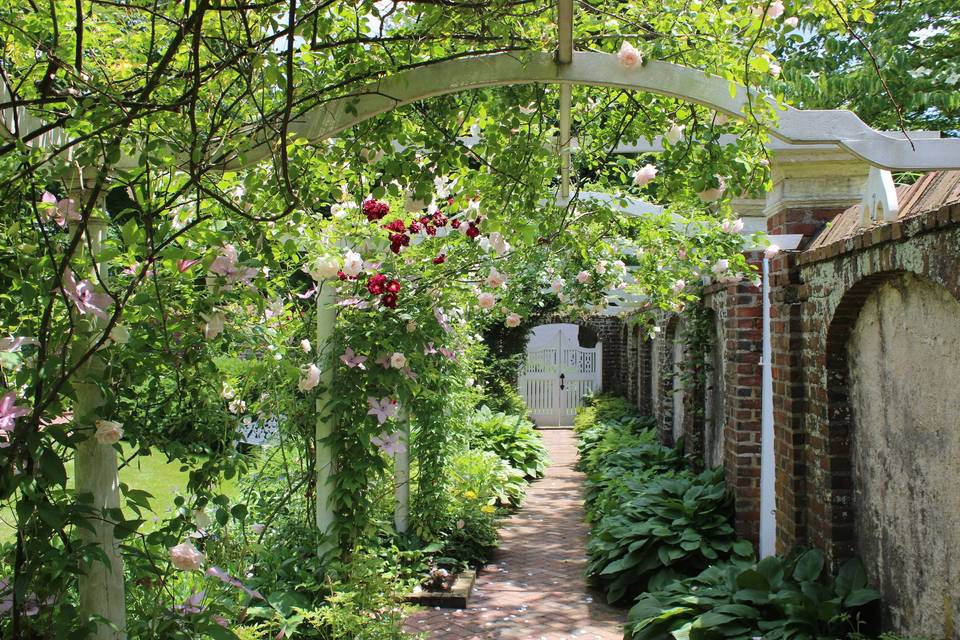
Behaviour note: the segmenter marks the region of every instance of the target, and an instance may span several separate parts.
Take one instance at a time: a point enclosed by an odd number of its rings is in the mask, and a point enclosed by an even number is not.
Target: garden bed
[[[406,602],[420,606],[456,609],[466,609],[476,581],[477,573],[473,568],[457,574],[449,589],[443,590],[427,590],[417,586],[405,599]]]

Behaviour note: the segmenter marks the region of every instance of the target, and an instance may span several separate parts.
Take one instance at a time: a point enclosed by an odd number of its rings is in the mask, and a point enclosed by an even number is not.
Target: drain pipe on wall
[[[759,552],[761,559],[773,555],[776,550],[776,515],[774,423],[773,405],[772,357],[769,258],[764,256],[762,263],[762,352],[761,452]]]

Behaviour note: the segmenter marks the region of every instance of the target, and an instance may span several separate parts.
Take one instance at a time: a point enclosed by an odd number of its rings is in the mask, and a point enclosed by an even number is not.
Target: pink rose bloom
[[[765,249],[764,254],[764,258],[769,259],[767,260],[774,258],[780,251],[780,247],[776,244],[771,244]]]
[[[675,145],[683,138],[684,134],[684,126],[675,124],[672,125],[664,135],[664,136],[670,143]]]
[[[202,553],[198,550],[190,542],[184,542],[169,549],[170,559],[173,566],[179,570],[186,571],[193,571],[201,568],[204,557]]]
[[[407,365],[407,360],[404,354],[400,352],[396,352],[391,355],[389,360],[390,366],[396,369],[402,369]]]
[[[521,321],[521,317],[515,313],[511,313],[506,316],[505,321],[505,325],[509,328],[514,328],[520,325]]]
[[[711,271],[715,274],[719,274],[724,272],[729,269],[729,261],[726,259],[720,259],[711,267]]]
[[[554,292],[558,294],[562,291],[563,287],[563,281],[558,279],[551,283],[551,288]]]
[[[633,173],[633,184],[639,187],[643,187],[652,181],[655,177],[657,173],[657,168],[651,164],[647,164]]]
[[[491,269],[486,279],[486,284],[492,288],[500,288],[507,280],[506,276],[493,267]]]
[[[123,433],[122,424],[118,422],[105,420],[97,420],[95,423],[96,430],[95,435],[96,440],[101,444],[112,445],[118,442],[122,437]]]
[[[315,364],[310,364],[307,368],[301,371],[301,377],[298,383],[298,389],[302,392],[307,392],[313,389],[319,384],[321,371]]]
[[[673,283],[672,290],[676,293],[681,293],[686,286],[686,282],[682,279],[679,279]]]
[[[725,191],[726,186],[724,177],[718,176],[719,186],[714,188],[709,188],[702,191],[697,194],[701,201],[705,203],[713,202],[719,199]]]
[[[303,339],[300,343],[301,350],[305,353],[310,353],[312,349],[312,345],[308,339]]]
[[[584,270],[578,273],[576,277],[577,281],[582,284],[587,284],[593,279],[590,273]]]
[[[492,309],[496,303],[496,299],[494,295],[488,292],[483,292],[478,295],[478,303],[481,308],[487,310]]]
[[[205,339],[210,340],[215,338],[223,332],[225,325],[225,315],[220,311],[213,311],[209,315],[201,313],[201,317],[206,321],[203,328]]]
[[[792,16],[785,19],[784,22],[785,25],[792,28],[796,28],[799,23],[799,18],[796,16]]]
[[[625,68],[632,68],[642,63],[642,57],[640,51],[636,49],[633,45],[624,40],[617,54],[618,62]]]

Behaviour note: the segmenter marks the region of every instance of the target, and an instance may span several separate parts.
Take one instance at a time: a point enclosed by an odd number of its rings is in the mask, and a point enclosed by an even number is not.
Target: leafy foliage
[[[521,415],[510,415],[500,412],[495,412],[483,404],[469,421],[472,429],[471,446],[494,453],[510,466],[522,472],[527,479],[542,478],[548,461],[547,451],[542,439],[532,423]]]
[[[724,484],[721,470],[712,470],[696,475],[685,473],[672,478],[657,478],[635,486],[637,494],[600,519],[595,526],[588,548],[589,561],[588,572],[606,591],[608,601],[614,603],[683,576],[698,573],[714,562],[725,560],[731,556],[752,557],[753,550],[749,542],[736,542],[732,522],[732,498]]]
[[[860,20],[849,20],[848,24],[861,40],[852,42],[850,35],[821,29],[815,22],[804,21],[800,30],[784,41],[776,55],[784,60],[784,90],[802,108],[849,108],[874,128],[896,130],[904,126],[908,129],[928,129],[957,134],[960,121],[960,62],[960,13],[956,4],[939,0],[881,0],[872,7],[872,14]]]
[[[660,640],[671,637],[695,640],[746,639],[759,636],[771,640],[824,640],[840,638],[859,628],[861,608],[879,599],[879,593],[868,587],[862,563],[856,558],[846,562],[832,580],[825,571],[823,554],[816,549],[796,553],[787,559],[771,556],[755,564],[739,561],[710,567],[696,577],[674,582],[654,592],[641,595],[629,614],[627,637],[632,640]]]

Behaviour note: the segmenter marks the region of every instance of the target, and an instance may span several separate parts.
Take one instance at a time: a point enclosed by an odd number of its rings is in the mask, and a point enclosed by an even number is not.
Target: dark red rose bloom
[[[399,293],[401,289],[401,285],[399,281],[395,279],[391,279],[386,285],[386,291],[391,294],[395,294]]]
[[[390,210],[389,204],[385,202],[370,198],[363,201],[362,210],[369,222],[374,222],[379,220],[386,216]]]
[[[383,305],[387,307],[392,309],[396,308],[398,299],[396,295],[392,293],[387,293],[382,296],[381,301]]]
[[[441,254],[439,255],[433,259],[433,264],[440,265],[438,264],[442,264],[445,262],[446,258],[445,254]]]
[[[450,226],[454,229],[458,229],[461,225],[461,221],[457,219],[454,219],[450,221]]]
[[[400,219],[397,219],[383,226],[383,228],[396,233],[403,233],[406,229],[404,222]]]
[[[390,249],[393,253],[398,254],[399,254],[402,248],[402,244],[400,243],[391,243],[391,245]]]
[[[337,274],[339,279],[342,281],[344,281],[348,279],[348,277],[342,270],[338,270]]]
[[[466,232],[466,236],[472,239],[480,235],[480,232],[478,228],[472,224],[471,225]]]
[[[428,236],[435,236],[437,232],[436,226],[435,228],[434,226],[429,224],[425,226],[425,230]]]
[[[433,216],[433,224],[438,227],[443,227],[447,225],[448,220],[445,215],[438,211]]]
[[[411,234],[417,233],[421,230],[422,226],[419,222],[414,221],[409,224],[408,229]]]
[[[390,239],[391,243],[400,245],[405,246],[409,245],[410,240],[408,236],[401,233],[391,234]]]
[[[380,295],[384,293],[386,289],[387,279],[385,275],[381,274],[374,274],[368,279],[367,286],[368,291],[373,295]]]
[[[427,216],[422,216],[419,220],[420,224],[425,225],[427,225],[431,223],[431,217]]]

